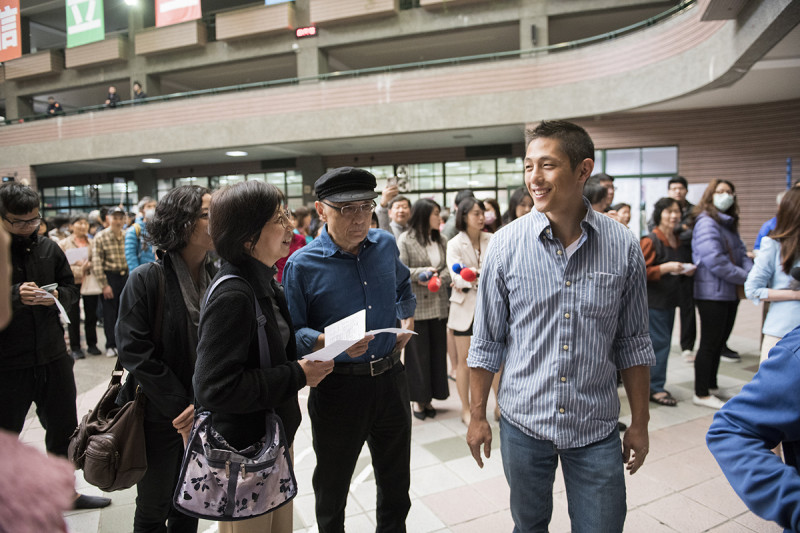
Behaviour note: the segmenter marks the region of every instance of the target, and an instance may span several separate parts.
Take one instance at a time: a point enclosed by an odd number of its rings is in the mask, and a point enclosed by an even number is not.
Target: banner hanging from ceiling
[[[67,48],[70,48],[102,40],[105,38],[103,0],[66,0],[66,17],[67,39]]]
[[[18,58],[22,55],[22,49],[20,25],[20,11],[19,0],[0,0],[0,62],[3,62]]]
[[[160,27],[198,19],[202,17],[200,0],[156,0],[155,4],[156,8],[156,26]]]

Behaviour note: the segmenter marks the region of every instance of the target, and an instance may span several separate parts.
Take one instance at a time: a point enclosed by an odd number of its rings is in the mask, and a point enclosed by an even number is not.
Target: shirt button
[[[571,280],[570,282],[569,280],[565,282],[565,285],[569,287],[570,285],[571,287]]]
[[[570,318],[570,313],[565,313],[564,317],[568,319]]]
[[[370,357],[371,357],[372,360],[373,358],[374,360],[375,356],[373,353]]]
[[[562,406],[560,409],[559,407],[559,413],[563,414],[564,412],[565,414],[565,410]]]
[[[367,285],[367,283],[368,282],[364,281],[364,285]]]
[[[559,256],[562,255],[562,251],[561,250],[556,250],[558,251],[556,252],[558,256],[559,254]]]
[[[369,307],[368,305],[368,309],[372,309],[372,308],[371,304]]]
[[[566,382],[567,378],[563,376],[560,379],[561,382]]]
[[[567,347],[569,346],[565,344],[564,346],[563,344],[563,350],[566,351],[570,348]]]

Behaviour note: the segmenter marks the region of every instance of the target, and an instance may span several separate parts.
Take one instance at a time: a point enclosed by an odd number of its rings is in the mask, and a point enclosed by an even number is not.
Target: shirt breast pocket
[[[603,318],[609,318],[616,317],[619,309],[620,301],[622,277],[618,275],[609,273],[596,272],[588,275],[582,292],[581,309],[583,315],[588,317]]]

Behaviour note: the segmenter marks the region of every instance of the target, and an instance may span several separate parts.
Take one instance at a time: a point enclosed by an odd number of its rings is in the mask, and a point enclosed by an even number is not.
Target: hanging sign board
[[[20,19],[20,12],[19,0],[0,0],[0,63],[21,57],[22,53],[21,44]]]
[[[103,0],[66,0],[66,17],[67,39],[67,48],[70,48],[102,40],[105,38]]]
[[[156,26],[160,27],[198,19],[202,17],[200,0],[156,0],[155,4],[156,8]]]

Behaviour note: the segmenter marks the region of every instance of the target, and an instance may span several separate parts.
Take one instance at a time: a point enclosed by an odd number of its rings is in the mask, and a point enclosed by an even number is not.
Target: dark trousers
[[[96,315],[98,295],[83,295],[84,313],[85,317],[84,322],[84,329],[87,346],[95,346],[97,343],[97,335],[96,331],[97,313]],[[71,350],[76,350],[80,349],[80,306],[78,301],[66,311],[71,323],[68,326],[70,344]]]
[[[345,509],[351,479],[364,441],[369,446],[377,489],[376,532],[406,532],[405,521],[411,504],[408,493],[410,485],[410,446],[411,426],[410,403],[406,373],[402,365],[398,365],[389,371],[377,377],[330,374],[316,387],[311,389],[308,402],[308,409],[312,424],[313,446],[318,460],[312,480],[316,501],[316,517],[320,533],[344,532]]]
[[[76,404],[76,388],[73,372],[74,361],[65,352],[62,356],[47,364],[25,369],[0,371],[0,428],[19,434],[23,428],[27,414],[32,403],[36,404],[36,413],[45,431],[45,445],[48,452],[55,455],[66,457],[70,438],[78,423]]]
[[[106,271],[107,280],[113,291],[113,299],[104,299],[103,303],[104,329],[106,337],[106,348],[116,348],[115,327],[119,310],[121,293],[129,276]]]
[[[739,301],[725,301],[695,300],[700,317],[700,342],[694,363],[695,375],[695,395],[702,397],[709,396],[709,388],[718,388],[717,376],[720,360],[720,353],[732,330],[738,309]]]
[[[693,350],[696,339],[696,319],[695,304],[693,294],[694,281],[692,277],[681,276],[679,287],[679,304],[680,326],[680,344],[682,350]]]
[[[449,389],[447,377],[447,358],[446,319],[415,320],[415,330],[418,334],[413,336],[406,346],[405,351],[405,363],[407,374],[411,401],[426,404],[433,399],[443,400],[449,396]]]
[[[184,450],[183,440],[169,421],[152,421],[146,419],[144,424],[148,468],[144,476],[137,485],[136,507],[134,516],[133,529],[134,533],[197,533],[198,520],[180,512],[172,505],[172,499],[177,483]]]

